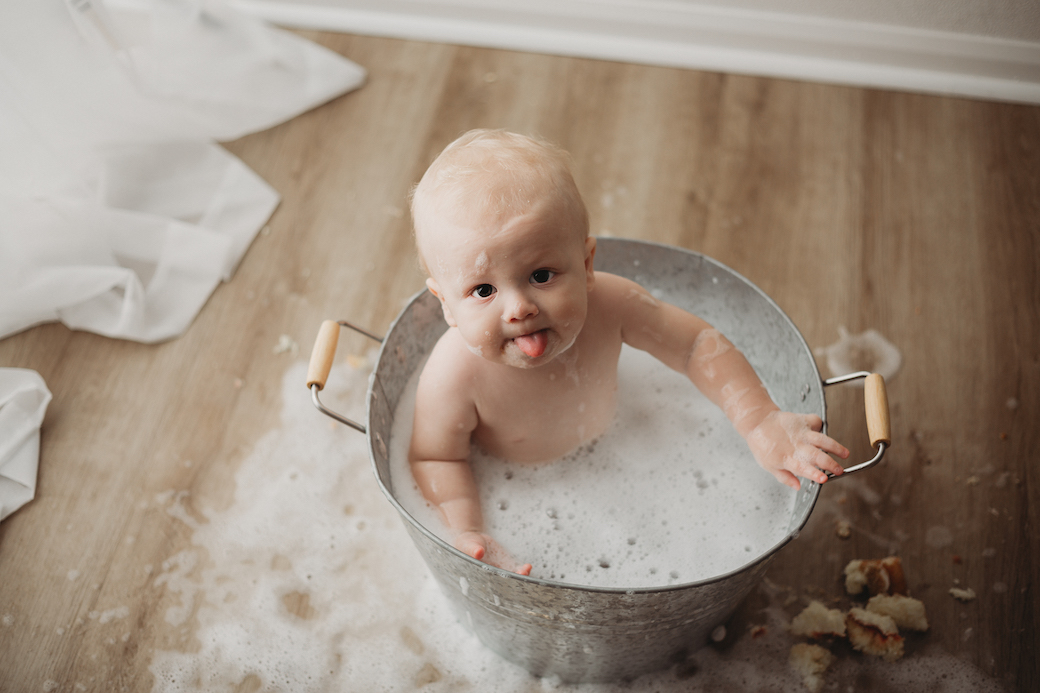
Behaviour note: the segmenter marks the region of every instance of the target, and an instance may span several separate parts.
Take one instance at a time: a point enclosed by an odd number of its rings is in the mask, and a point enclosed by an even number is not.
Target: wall
[[[719,0],[710,3],[696,0],[678,0],[685,4],[788,14],[866,23],[890,25],[912,29],[947,32],[1034,42],[1040,42],[1040,3],[1035,0],[752,0]]]
[[[918,0],[901,2],[897,0],[737,0],[709,3],[692,0],[464,0],[231,0],[233,5],[282,25],[642,63],[1040,104],[1040,3],[1035,0]]]

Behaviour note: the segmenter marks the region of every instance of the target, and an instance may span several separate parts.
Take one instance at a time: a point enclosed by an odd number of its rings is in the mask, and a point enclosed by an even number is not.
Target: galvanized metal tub
[[[375,474],[387,498],[402,516],[410,536],[462,622],[490,649],[539,676],[555,676],[566,682],[620,681],[663,668],[704,645],[713,629],[722,624],[759,581],[772,557],[803,528],[817,499],[820,485],[803,480],[783,540],[733,571],[704,580],[674,586],[615,588],[589,587],[520,576],[479,562],[454,548],[416,521],[396,499],[388,452],[395,410],[411,375],[446,329],[438,300],[426,291],[414,296],[384,337],[367,396],[367,427],[327,410],[317,397],[328,373],[307,376],[316,407],[338,420],[366,432]],[[595,268],[633,279],[661,298],[708,320],[744,352],[782,410],[819,415],[826,422],[825,385],[867,375],[863,372],[823,382],[809,348],[792,322],[768,296],[739,274],[720,263],[695,252],[647,242],[606,238],[598,239]],[[319,336],[312,362],[331,363],[336,337]],[[856,472],[879,462],[891,436],[871,432],[879,450],[872,460],[849,469]]]

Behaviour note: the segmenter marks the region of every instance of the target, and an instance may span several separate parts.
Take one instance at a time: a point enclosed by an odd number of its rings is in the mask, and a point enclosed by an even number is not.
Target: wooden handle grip
[[[320,327],[309,362],[307,376],[307,386],[309,390],[313,384],[317,384],[320,391],[324,388],[333,362],[337,346],[340,326],[333,320],[325,320]]]
[[[868,431],[872,448],[876,447],[879,442],[884,442],[886,446],[891,444],[891,426],[887,393],[883,376],[873,373],[866,378],[864,385],[865,407]]]

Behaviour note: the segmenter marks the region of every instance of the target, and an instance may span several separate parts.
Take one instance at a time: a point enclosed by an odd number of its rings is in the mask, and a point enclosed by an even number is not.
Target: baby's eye
[[[547,269],[539,269],[532,273],[530,283],[541,284],[548,282],[556,274],[552,271]]]
[[[496,290],[495,287],[489,284],[483,284],[476,287],[470,294],[479,298],[487,298],[494,294]]]

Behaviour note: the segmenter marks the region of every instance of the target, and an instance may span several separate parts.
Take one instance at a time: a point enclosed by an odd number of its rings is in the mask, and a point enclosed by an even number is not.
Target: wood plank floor
[[[166,489],[190,492],[189,509],[229,505],[236,465],[264,432],[277,425],[285,358],[271,350],[284,333],[308,350],[322,318],[346,317],[381,333],[423,280],[415,261],[404,197],[433,157],[450,140],[471,127],[502,127],[545,136],[571,151],[595,233],[657,241],[706,252],[759,285],[788,313],[813,348],[834,342],[840,325],[856,332],[875,327],[903,352],[903,368],[889,384],[895,443],[880,469],[827,486],[805,532],[771,564],[768,579],[801,595],[841,595],[840,571],[848,559],[900,554],[914,594],[926,602],[932,627],[923,641],[969,661],[1013,690],[1037,690],[1040,470],[1040,108],[1007,104],[324,33],[304,33],[370,70],[367,86],[292,121],[226,145],[282,193],[284,201],[229,283],[220,287],[184,336],[156,347],[115,341],[49,324],[0,341],[0,365],[37,369],[55,394],[44,425],[37,498],[0,526],[0,691],[40,691],[45,682],[91,682],[90,690],[150,690],[149,663],[155,648],[189,647],[191,635],[167,627],[163,616],[172,599],[145,574],[190,543],[191,528],[146,502]],[[861,455],[868,451],[861,404],[852,389],[828,390],[830,431]],[[131,606],[132,638],[107,645],[79,619],[113,596]],[[975,602],[957,603],[946,592],[956,584],[977,591]],[[852,522],[852,537],[843,541],[833,531],[839,517]],[[753,599],[734,620],[754,621]]]

